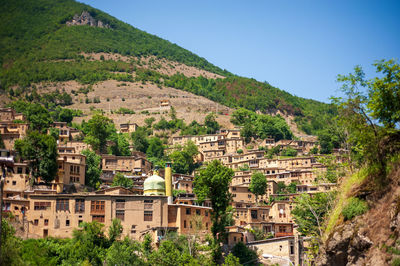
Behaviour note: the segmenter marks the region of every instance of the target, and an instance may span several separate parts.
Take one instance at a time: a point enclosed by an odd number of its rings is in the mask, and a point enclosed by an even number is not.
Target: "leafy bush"
[[[132,110],[127,108],[121,107],[116,111],[115,112],[115,113],[120,114],[135,114],[135,111]]]
[[[281,155],[285,156],[289,156],[293,157],[297,156],[297,150],[294,149],[290,147],[288,147],[284,149],[281,153]]]
[[[258,257],[256,251],[253,250],[249,248],[242,242],[238,242],[233,248],[232,250],[232,254],[236,257],[239,258],[240,263],[242,264],[246,263],[246,265],[258,265],[257,260]]]
[[[293,135],[287,123],[282,117],[278,116],[269,116],[271,115],[258,114],[252,111],[241,108],[232,113],[231,122],[236,125],[243,126],[241,132],[241,136],[245,137],[245,141],[249,142],[251,138],[261,138],[259,139],[274,138],[275,140],[286,139],[292,139]]]
[[[351,197],[346,205],[343,209],[342,212],[343,217],[344,215],[345,220],[350,220],[355,217],[363,214],[368,210],[368,206],[366,202],[365,201],[355,197]]]

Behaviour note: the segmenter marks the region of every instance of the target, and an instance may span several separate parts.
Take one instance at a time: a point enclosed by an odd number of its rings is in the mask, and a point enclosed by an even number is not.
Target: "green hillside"
[[[43,0],[0,0],[0,65],[0,89],[4,92],[9,92],[9,87],[17,85],[19,94],[33,83],[44,81],[60,81],[75,80],[83,84],[92,84],[96,82],[111,79],[126,81],[148,81],[192,92],[231,107],[242,107],[255,111],[259,110],[265,113],[278,110],[296,116],[296,122],[305,133],[314,134],[337,112],[332,106],[313,100],[309,100],[291,95],[266,83],[262,83],[255,80],[236,76],[211,64],[204,59],[172,43],[128,25],[105,13],[86,5],[70,0],[47,1]],[[223,79],[189,78],[179,74],[171,76],[162,75],[156,71],[142,69],[140,62],[133,60],[129,62],[107,60],[99,61],[87,60],[82,53],[114,53],[128,56],[145,57],[151,55],[198,68],[227,77]],[[66,23],[76,14],[80,15],[83,11],[87,11],[96,19],[108,24],[111,28],[104,28],[85,26],[67,26]],[[135,73],[136,77],[131,76]]]

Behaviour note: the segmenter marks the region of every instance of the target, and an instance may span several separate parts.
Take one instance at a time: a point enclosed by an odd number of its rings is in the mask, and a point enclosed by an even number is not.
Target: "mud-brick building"
[[[105,225],[106,232],[111,223],[114,218],[120,219],[123,229],[122,235],[127,236],[133,239],[141,239],[147,232],[158,234],[165,233],[168,228],[168,205],[166,196],[147,196],[135,195],[129,190],[119,187],[115,187],[108,189],[98,191],[94,193],[56,194],[40,195],[42,194],[30,195],[30,205],[27,214],[27,219],[29,223],[29,233],[33,234],[39,237],[53,236],[54,237],[71,237],[74,229],[77,229],[82,222],[89,222],[96,221]],[[163,227],[164,232],[160,232]]]

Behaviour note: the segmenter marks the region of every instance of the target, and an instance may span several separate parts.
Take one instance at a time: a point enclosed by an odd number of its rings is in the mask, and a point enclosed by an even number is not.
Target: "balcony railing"
[[[293,236],[293,232],[276,232],[275,237],[282,237],[289,236]]]

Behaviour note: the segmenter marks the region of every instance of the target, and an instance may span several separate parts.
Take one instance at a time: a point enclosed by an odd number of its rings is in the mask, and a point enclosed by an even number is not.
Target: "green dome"
[[[144,182],[144,195],[165,195],[165,180],[161,177],[157,175],[155,175],[148,177]]]

